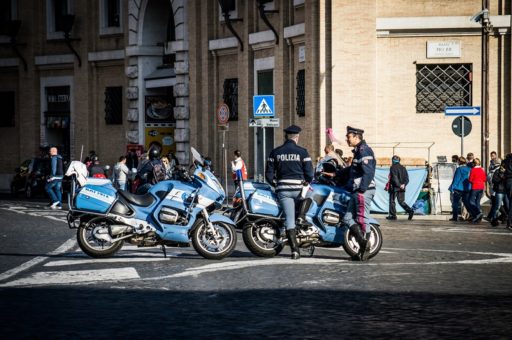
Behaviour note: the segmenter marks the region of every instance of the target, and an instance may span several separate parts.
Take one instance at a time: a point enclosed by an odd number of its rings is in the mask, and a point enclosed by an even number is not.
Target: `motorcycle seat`
[[[150,192],[146,193],[142,195],[136,195],[124,190],[118,190],[119,195],[123,197],[126,201],[135,205],[143,207],[147,207],[154,203],[156,199],[155,198]]]

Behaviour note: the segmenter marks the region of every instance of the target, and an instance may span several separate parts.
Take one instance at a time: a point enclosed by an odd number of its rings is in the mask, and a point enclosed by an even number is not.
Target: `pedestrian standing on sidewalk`
[[[127,156],[121,156],[118,163],[114,166],[114,186],[118,189],[123,190],[127,190],[127,182],[130,171],[126,165],[127,160]]]
[[[468,153],[466,157],[467,163],[467,165],[469,168],[473,168],[474,164],[474,155],[471,151],[470,153]]]
[[[46,184],[45,189],[49,196],[51,200],[50,207],[52,209],[62,209],[62,194],[61,190],[63,176],[64,174],[62,156],[58,155],[58,151],[56,147],[50,147],[51,167],[51,172]]]
[[[493,187],[492,194],[494,198],[492,201],[492,205],[488,216],[486,219],[495,227],[499,225],[498,217],[502,202],[507,211],[509,204],[508,199],[506,194],[505,181],[505,169],[500,166],[500,160],[501,159],[497,158],[494,164],[498,167],[493,171],[491,182]]]
[[[496,151],[492,151],[490,154],[490,158],[488,172],[489,173],[493,172],[496,168],[499,168],[501,161],[497,156],[497,155]]]
[[[470,168],[467,165],[467,160],[463,157],[459,157],[458,163],[459,165],[455,172],[451,185],[449,186],[449,190],[452,194],[452,218],[449,220],[457,222],[462,211],[461,201],[468,210],[469,195],[471,191],[471,185],[469,181]]]
[[[483,217],[481,208],[480,203],[484,190],[485,190],[486,176],[485,170],[481,166],[480,158],[475,158],[473,162],[474,165],[470,172],[469,179],[470,184],[471,182],[471,191],[469,201],[469,207],[471,216],[473,217],[472,222],[475,223],[479,223]]]
[[[407,170],[404,166],[400,164],[400,157],[396,155],[392,157],[392,165],[390,169],[388,190],[389,196],[389,214],[385,219],[393,220],[397,220],[395,200],[397,199],[400,205],[408,214],[408,220],[412,220],[414,214],[414,210],[409,206],[405,202],[405,195],[406,187],[409,182],[409,179]]]
[[[240,170],[241,172],[242,180],[247,180],[248,176],[247,168],[245,163],[241,156],[241,152],[239,150],[235,150],[233,154],[234,154],[234,158],[232,162],[231,161],[232,171],[232,178],[234,181],[235,187],[235,189],[238,183],[237,178],[237,171]]]

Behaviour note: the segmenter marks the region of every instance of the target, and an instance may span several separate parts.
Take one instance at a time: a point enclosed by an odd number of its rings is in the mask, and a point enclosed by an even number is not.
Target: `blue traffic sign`
[[[253,117],[257,118],[258,117],[275,117],[274,102],[274,95],[254,95],[253,98]]]
[[[449,106],[445,107],[445,116],[480,116],[480,107],[476,106],[454,106],[448,107]]]

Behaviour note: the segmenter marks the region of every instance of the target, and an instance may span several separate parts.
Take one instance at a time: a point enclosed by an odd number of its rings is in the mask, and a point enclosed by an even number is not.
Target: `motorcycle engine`
[[[311,226],[303,227],[300,228],[297,234],[297,239],[300,244],[304,244],[305,243],[319,240],[320,236],[319,234],[319,230],[316,226],[312,225]]]
[[[159,214],[159,218],[160,222],[168,224],[175,224],[177,221],[179,217],[179,212],[171,208],[165,207],[163,207],[160,212]]]
[[[322,220],[325,224],[333,226],[339,224],[340,222],[340,216],[337,212],[330,210],[325,210],[323,214],[322,215]]]

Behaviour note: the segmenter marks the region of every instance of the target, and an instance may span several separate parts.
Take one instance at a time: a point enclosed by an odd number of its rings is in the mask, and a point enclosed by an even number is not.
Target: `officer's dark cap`
[[[347,134],[357,134],[362,135],[364,132],[364,130],[356,128],[349,126],[347,126]]]
[[[294,125],[292,125],[283,130],[285,133],[290,134],[298,134],[300,133],[302,129],[298,126]]]

